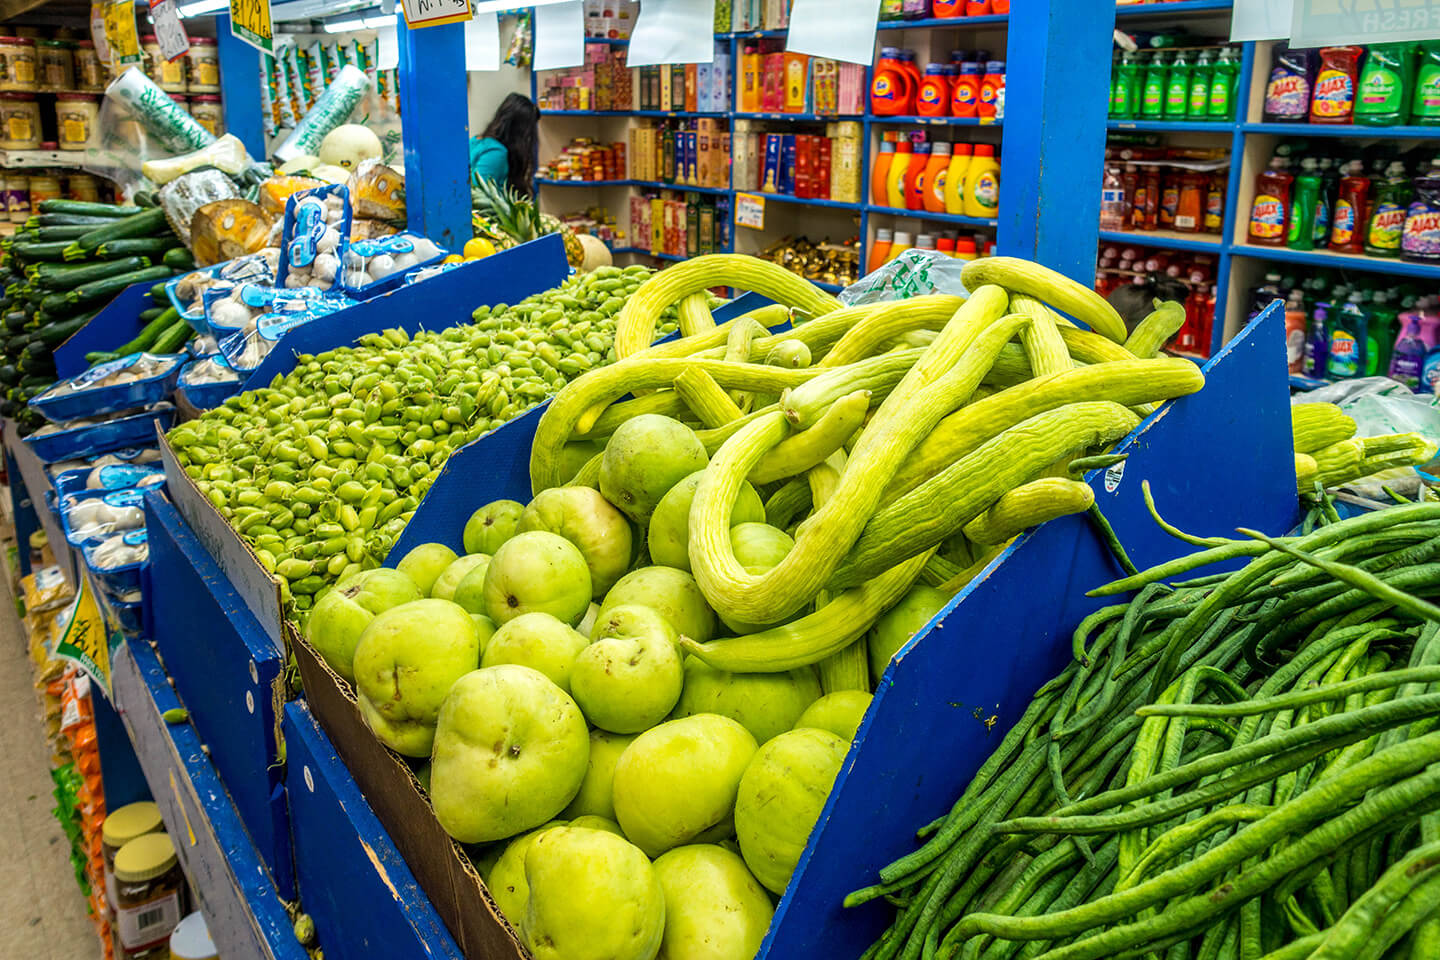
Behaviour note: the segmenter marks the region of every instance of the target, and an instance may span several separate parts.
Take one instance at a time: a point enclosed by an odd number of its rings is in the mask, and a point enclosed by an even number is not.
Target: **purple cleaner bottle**
[[[1390,378],[1404,384],[1414,391],[1418,388],[1421,374],[1428,348],[1421,336],[1420,320],[1418,315],[1412,313],[1407,315],[1394,347],[1388,372]]]

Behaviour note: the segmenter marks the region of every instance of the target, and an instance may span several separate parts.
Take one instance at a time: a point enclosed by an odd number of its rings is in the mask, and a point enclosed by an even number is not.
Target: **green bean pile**
[[[1166,529],[1206,549],[1091,591],[1094,596],[1138,590],[1133,600],[1096,610],[1074,632],[1075,662],[1043,687],[946,816],[921,829],[922,847],[882,869],[877,884],[849,895],[847,906],[885,897],[898,906],[895,922],[863,955],[868,960],[927,958],[1070,960],[1152,957],[1167,960],[1432,960],[1440,956],[1440,620],[1440,609],[1423,598],[1440,592],[1440,502],[1407,504],[1341,521],[1328,507],[1315,513],[1295,538],[1200,539]],[[1166,585],[1166,581],[1217,561],[1249,557],[1240,570]]]
[[[284,602],[301,620],[319,593],[345,576],[380,564],[452,452],[550,397],[571,378],[615,359],[614,332],[618,310],[652,270],[642,266],[604,267],[514,304],[477,308],[472,323],[409,337],[400,329],[362,336],[356,345],[298,357],[295,369],[263,388],[239,394],[199,418],[173,428],[167,438],[188,475],[250,545],[266,570],[278,576]],[[658,333],[666,336],[679,325],[673,308],[663,318]]]

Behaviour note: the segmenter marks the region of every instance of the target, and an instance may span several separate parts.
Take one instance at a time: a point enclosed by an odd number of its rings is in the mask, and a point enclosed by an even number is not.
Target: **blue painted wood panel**
[[[55,355],[57,375],[62,379],[75,375],[89,368],[90,364],[83,358],[87,352],[108,351],[134,338],[143,326],[139,319],[139,313],[155,304],[148,294],[154,283],[137,283],[127,287],[113,299],[85,326],[56,348]]]

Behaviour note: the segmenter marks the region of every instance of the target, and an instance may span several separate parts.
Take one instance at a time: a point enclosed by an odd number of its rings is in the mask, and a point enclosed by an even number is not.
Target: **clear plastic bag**
[[[899,300],[930,294],[969,295],[961,279],[961,273],[966,262],[935,251],[911,249],[844,289],[837,297],[845,305],[858,305]]]

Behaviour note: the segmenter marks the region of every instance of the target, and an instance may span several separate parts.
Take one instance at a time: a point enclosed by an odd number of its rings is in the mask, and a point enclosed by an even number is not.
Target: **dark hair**
[[[511,92],[501,103],[482,135],[487,138],[493,138],[505,146],[508,157],[508,185],[527,198],[533,191],[532,180],[536,155],[539,114],[537,106],[526,96]]]

